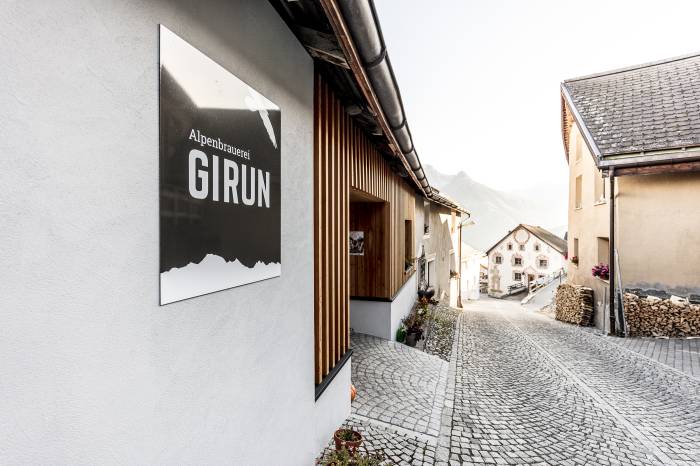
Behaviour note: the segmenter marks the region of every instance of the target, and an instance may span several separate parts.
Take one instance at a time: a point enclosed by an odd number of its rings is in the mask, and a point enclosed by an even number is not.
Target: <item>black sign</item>
[[[160,32],[160,305],[278,276],[281,269],[280,246],[280,142],[281,113],[279,107],[162,25]]]

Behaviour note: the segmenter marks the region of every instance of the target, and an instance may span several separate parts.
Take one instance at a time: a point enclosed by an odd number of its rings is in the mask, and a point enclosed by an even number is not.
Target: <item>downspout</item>
[[[609,298],[610,302],[609,307],[609,313],[610,329],[609,334],[616,334],[616,316],[615,271],[615,170],[612,166],[609,171],[610,185],[610,207],[609,211],[610,215],[609,226]]]
[[[468,221],[470,221],[471,215],[469,212],[465,212],[467,217],[459,223],[459,233],[458,256],[459,256],[458,261],[458,297],[457,307],[462,309],[461,281],[462,277],[461,273],[462,271],[462,229],[464,224]]]
[[[457,308],[462,308],[461,282],[462,276],[461,274],[462,270],[462,230],[463,222],[460,222],[459,226],[459,230],[458,241],[459,241],[458,248],[458,291]]]
[[[381,108],[386,118],[391,133],[416,180],[428,198],[432,198],[431,193],[431,188],[415,149],[403,106],[400,92],[386,48],[381,29],[372,0],[339,0],[337,4],[347,25],[368,79],[375,93]]]

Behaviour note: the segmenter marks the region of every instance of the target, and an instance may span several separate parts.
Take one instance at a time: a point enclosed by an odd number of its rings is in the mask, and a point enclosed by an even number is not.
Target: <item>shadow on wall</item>
[[[458,271],[456,264],[458,251],[452,241],[452,232],[450,228],[451,212],[448,208],[432,204],[430,212],[430,236],[422,241],[425,249],[426,263],[425,280],[436,289],[436,297],[440,297],[444,293],[450,293],[450,270]],[[455,258],[455,263],[451,262],[451,251],[453,251]],[[430,267],[430,262],[434,260],[434,266]],[[434,277],[428,275],[434,273]]]
[[[264,30],[271,34],[280,33],[278,38],[271,37],[267,44],[271,50],[279,48],[279,43],[289,40],[285,30],[281,32],[277,23],[278,17],[276,11],[274,15],[262,16],[254,12],[259,8],[251,6],[249,0],[234,0],[226,2],[217,2],[216,7],[220,13],[212,16],[208,8],[192,8],[192,2],[184,0],[164,2],[169,10],[187,12],[188,23],[197,22],[199,27],[190,26],[190,30],[196,30],[198,36],[209,31],[214,31],[208,44],[221,44],[219,49],[208,48],[208,56],[219,63],[230,63],[230,44],[244,44],[250,41],[251,35],[247,28],[231,27],[231,18],[248,16],[255,20],[250,23],[258,30]],[[285,70],[295,67],[299,60],[310,60],[303,48],[299,47],[299,55],[293,54],[282,55],[273,53],[265,54],[260,52],[261,45],[254,47],[235,47],[236,61],[242,65],[235,69],[228,70],[246,82],[254,82],[254,76],[249,73],[263,74],[271,84],[268,88],[259,85],[257,89],[261,94],[274,97],[272,90],[279,92],[278,88],[284,89],[287,94],[294,94],[300,89],[291,84]],[[309,82],[308,95],[297,95],[298,102],[306,102],[313,91],[313,82]],[[175,31],[174,32],[189,41],[190,31]],[[190,41],[196,48],[198,41]],[[269,9],[274,12],[273,6],[268,4]],[[246,62],[241,62],[242,57]]]

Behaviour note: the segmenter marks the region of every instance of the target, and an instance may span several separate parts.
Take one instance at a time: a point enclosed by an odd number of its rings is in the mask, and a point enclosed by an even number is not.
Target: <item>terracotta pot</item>
[[[343,448],[347,450],[352,457],[363,442],[362,436],[359,432],[348,429],[337,429],[334,434],[334,439],[336,451],[342,450]],[[344,440],[342,434],[348,431],[352,432],[352,440]]]

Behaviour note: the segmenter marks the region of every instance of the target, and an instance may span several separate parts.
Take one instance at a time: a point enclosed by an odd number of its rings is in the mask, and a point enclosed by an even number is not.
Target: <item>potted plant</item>
[[[460,276],[458,272],[451,270],[450,271],[450,278],[453,279],[459,278]]]
[[[428,300],[432,299],[435,293],[435,289],[429,286],[424,287],[426,288],[419,288],[418,291],[418,295],[420,299],[425,298]]]
[[[405,344],[412,347],[415,347],[418,341],[422,338],[423,334],[422,323],[423,325],[423,318],[419,313],[417,309],[415,312],[413,312],[402,321],[402,325],[405,327],[406,331],[405,340]]]
[[[342,428],[335,431],[333,439],[336,447],[336,451],[346,450],[352,457],[362,443],[362,436],[360,433],[349,428]]]
[[[570,259],[573,264],[578,265],[579,261],[579,260],[578,256],[572,256],[571,259]]]
[[[404,343],[406,338],[407,333],[407,329],[403,323],[401,323],[396,333],[396,341],[402,343]]]
[[[605,264],[601,263],[592,268],[592,274],[594,277],[598,277],[602,279],[603,280],[608,280],[609,278],[609,266]]]
[[[416,259],[414,258],[407,258],[405,261],[405,270],[406,272],[411,270],[413,267]]]
[[[317,463],[322,466],[380,466],[383,460],[382,456],[364,454],[359,452],[352,456],[349,451],[345,449],[337,451],[332,451],[323,456]]]

